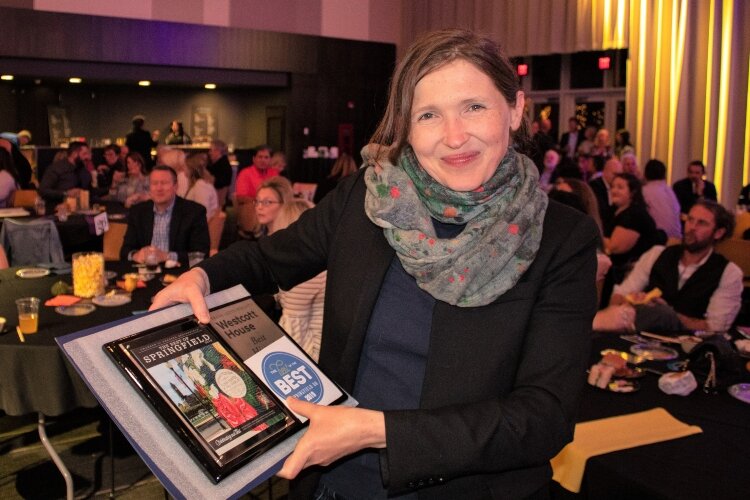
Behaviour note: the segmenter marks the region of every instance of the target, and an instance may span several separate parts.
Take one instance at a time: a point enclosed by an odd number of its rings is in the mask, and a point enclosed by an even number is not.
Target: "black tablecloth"
[[[658,375],[648,374],[640,380],[640,392],[628,394],[615,394],[587,386],[584,393],[578,417],[579,422],[643,411],[657,407],[663,407],[678,419],[688,424],[701,426],[703,433],[679,439],[596,456],[588,460],[579,498],[634,499],[656,498],[665,499],[713,498],[717,499],[750,498],[750,405],[735,399],[723,390],[717,394],[705,394],[700,387],[685,397],[667,395],[658,389]],[[611,334],[595,336],[592,351],[592,364],[600,359],[599,351],[611,347],[627,351],[630,344]],[[556,489],[554,496],[564,498],[573,496],[564,490]],[[663,363],[648,363],[655,368],[666,369]],[[745,378],[750,382],[750,373],[746,373]]]
[[[16,268],[0,271],[0,316],[6,317],[8,322],[7,333],[0,335],[0,409],[11,415],[20,415],[39,411],[49,416],[55,416],[79,407],[94,407],[97,403],[81,379],[65,358],[54,341],[55,337],[67,334],[130,316],[133,311],[146,310],[150,304],[151,297],[163,287],[157,278],[149,281],[146,288],[133,291],[131,303],[116,307],[96,307],[95,311],[85,316],[71,317],[58,314],[53,307],[40,306],[39,325],[38,333],[25,336],[26,342],[21,344],[15,331],[17,323],[16,297],[36,296],[43,302],[52,297],[50,288],[58,279],[72,284],[71,274],[60,276],[52,275],[37,279],[20,279],[15,274]],[[135,271],[131,263],[107,262],[105,268],[121,274]]]

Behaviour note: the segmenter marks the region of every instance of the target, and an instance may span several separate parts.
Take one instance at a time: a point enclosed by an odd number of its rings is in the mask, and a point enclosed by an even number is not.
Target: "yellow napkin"
[[[553,479],[566,489],[575,493],[579,493],[586,463],[590,457],[611,452],[683,437],[702,432],[701,427],[688,425],[676,419],[663,408],[655,408],[651,410],[576,424],[573,442],[569,443],[551,462],[553,469]]]

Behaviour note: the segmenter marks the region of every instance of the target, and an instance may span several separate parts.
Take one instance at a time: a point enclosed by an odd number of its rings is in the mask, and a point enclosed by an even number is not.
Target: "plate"
[[[637,381],[620,379],[615,379],[610,382],[607,386],[605,390],[616,393],[621,394],[628,394],[636,392],[640,389],[640,385]]]
[[[744,326],[739,326],[738,325],[737,330],[744,338],[749,339],[750,339],[750,327]]]
[[[746,383],[739,383],[734,385],[733,385],[728,388],[728,393],[737,399],[746,403],[750,403],[750,384]]]
[[[68,316],[82,316],[90,313],[94,311],[96,307],[92,304],[84,303],[81,303],[68,306],[59,306],[55,308],[55,311],[60,314]]]
[[[649,344],[637,344],[630,346],[631,353],[652,361],[666,361],[674,359],[679,356],[677,351],[668,347]]]
[[[16,271],[16,275],[21,278],[26,279],[31,279],[40,278],[46,276],[50,274],[50,270],[44,268],[35,267],[31,268],[23,268]]]
[[[97,305],[107,307],[114,307],[123,305],[131,302],[131,297],[126,294],[116,294],[112,295],[103,295],[97,296],[92,299],[92,302]]]
[[[110,280],[115,278],[117,277],[117,273],[114,271],[105,271],[104,275],[106,280]]]
[[[126,214],[118,213],[114,214],[108,214],[108,219],[111,220],[123,220],[127,218]]]

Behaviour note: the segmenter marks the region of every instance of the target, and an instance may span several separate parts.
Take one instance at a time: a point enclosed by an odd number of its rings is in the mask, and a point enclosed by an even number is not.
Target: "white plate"
[[[131,302],[131,296],[124,294],[116,294],[112,295],[105,295],[97,296],[92,299],[92,302],[97,305],[107,307],[114,307],[123,305]]]
[[[93,304],[83,303],[79,303],[68,306],[59,306],[55,308],[55,311],[60,314],[68,316],[82,316],[88,314],[92,312],[96,309]]]
[[[730,386],[728,389],[729,394],[737,399],[746,403],[750,403],[750,384],[746,383],[741,383]]]
[[[50,270],[43,268],[34,267],[32,268],[23,268],[16,271],[16,275],[21,278],[26,279],[31,279],[40,278],[46,276],[50,274]]]
[[[116,214],[108,214],[108,219],[111,220],[123,220],[127,218],[126,214],[118,213],[114,213]]]
[[[659,345],[645,344],[637,344],[630,346],[631,353],[649,360],[656,361],[666,361],[675,359],[679,356],[677,351],[671,348]]]

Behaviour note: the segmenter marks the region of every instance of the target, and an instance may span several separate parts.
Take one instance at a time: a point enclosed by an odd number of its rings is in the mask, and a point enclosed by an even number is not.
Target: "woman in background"
[[[283,310],[278,324],[317,362],[319,357],[323,318],[323,308],[325,296],[326,270],[315,277],[296,286],[287,291],[280,290],[275,297]],[[273,231],[284,229],[297,220],[302,213],[314,206],[309,202],[302,199],[294,199],[284,203],[276,216],[273,226]]]
[[[317,187],[313,201],[317,204],[329,192],[334,189],[340,180],[356,172],[358,168],[352,156],[344,152],[342,152],[333,165],[330,173]]]
[[[4,148],[0,146],[0,208],[10,207],[12,204],[12,199],[15,192],[18,188],[18,175],[15,168],[11,154]]]
[[[185,196],[189,187],[189,183],[187,175],[186,156],[185,152],[179,149],[162,146],[157,149],[157,164],[165,165],[173,168],[177,174],[177,195],[183,197]]]
[[[259,226],[256,231],[256,236],[264,236],[269,235],[277,231],[277,218],[284,204],[294,199],[294,194],[291,184],[286,178],[280,177],[272,177],[262,182],[258,190],[257,195],[254,201],[257,220]]]
[[[174,145],[191,144],[192,142],[190,136],[185,133],[182,122],[176,121],[172,121],[170,125],[170,132],[165,140],[165,144],[170,145]]]
[[[620,283],[630,269],[632,265],[643,253],[654,245],[664,243],[667,239],[657,229],[653,219],[649,214],[643,196],[639,179],[632,174],[620,173],[615,176],[611,186],[610,193],[613,205],[616,209],[611,229],[605,228],[604,248],[606,253],[611,257],[613,264],[613,270],[615,283]]]
[[[216,190],[211,182],[207,181],[207,169],[208,159],[206,153],[193,153],[186,158],[185,163],[186,168],[185,172],[188,180],[188,188],[183,196],[185,199],[193,201],[202,205],[206,208],[207,219],[209,220],[219,212],[218,198]]]
[[[121,202],[128,208],[135,204],[149,199],[149,179],[146,173],[145,163],[143,158],[138,152],[130,152],[126,157],[126,163],[127,173],[116,171],[113,173],[112,182],[109,192],[111,198]]]

